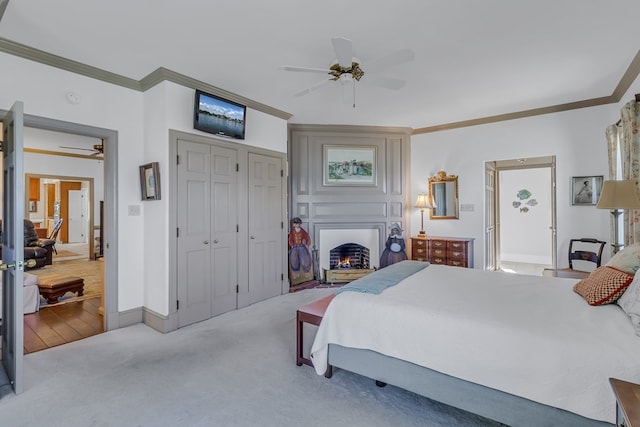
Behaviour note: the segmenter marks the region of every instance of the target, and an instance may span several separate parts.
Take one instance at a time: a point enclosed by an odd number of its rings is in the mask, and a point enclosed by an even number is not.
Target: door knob
[[[203,243],[206,245],[210,244],[209,243],[208,239],[207,241],[206,239]]]
[[[216,244],[218,243],[218,240],[214,240],[213,243]]]
[[[254,236],[250,236],[250,239],[255,239],[255,237]]]

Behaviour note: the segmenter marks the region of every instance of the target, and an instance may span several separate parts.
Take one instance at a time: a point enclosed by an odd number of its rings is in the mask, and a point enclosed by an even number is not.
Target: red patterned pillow
[[[633,279],[634,275],[628,273],[609,266],[604,266],[596,269],[587,277],[583,279],[574,286],[574,291],[582,296],[589,304],[593,306],[609,304],[614,302],[622,295]]]

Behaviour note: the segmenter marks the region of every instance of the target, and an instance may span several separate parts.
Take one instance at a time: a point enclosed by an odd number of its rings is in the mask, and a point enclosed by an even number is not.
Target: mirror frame
[[[452,182],[454,185],[454,198],[453,202],[454,206],[454,210],[453,215],[434,215],[434,209],[429,210],[430,219],[459,219],[458,187],[458,175],[447,175],[445,171],[440,171],[434,176],[428,178],[429,188],[430,193],[432,200],[436,201],[435,200],[434,184]]]

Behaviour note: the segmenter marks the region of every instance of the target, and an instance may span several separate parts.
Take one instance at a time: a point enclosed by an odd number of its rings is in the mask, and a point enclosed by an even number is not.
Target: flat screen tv
[[[246,106],[197,90],[195,93],[194,118],[194,128],[199,130],[217,135],[238,139],[245,139],[245,122]]]

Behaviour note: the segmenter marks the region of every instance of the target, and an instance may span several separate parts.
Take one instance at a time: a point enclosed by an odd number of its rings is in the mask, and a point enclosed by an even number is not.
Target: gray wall
[[[409,168],[410,140],[409,129],[400,128],[308,125],[289,125],[289,218],[300,217],[312,240],[312,245],[320,248],[320,229],[379,229],[381,253],[390,225],[397,222],[405,229],[409,229],[409,210],[411,206],[408,181],[410,174]],[[324,157],[327,146],[350,147],[375,147],[376,156],[375,167],[375,183],[371,185],[328,185],[324,180]]]

